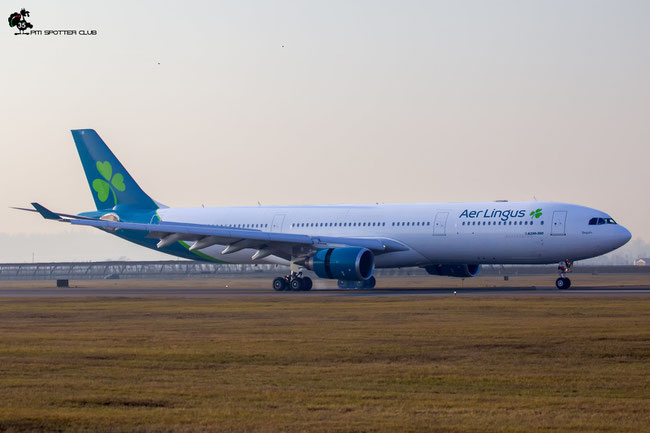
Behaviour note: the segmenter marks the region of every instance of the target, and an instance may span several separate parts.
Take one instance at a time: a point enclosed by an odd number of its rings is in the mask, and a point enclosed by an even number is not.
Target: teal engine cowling
[[[358,247],[339,247],[319,250],[305,262],[307,268],[314,271],[318,277],[322,278],[343,280],[364,281],[371,278],[375,268],[374,255],[369,249]]]
[[[465,278],[477,276],[480,272],[481,266],[477,264],[465,264],[461,265],[432,265],[425,267],[425,269],[429,275],[434,275]]]

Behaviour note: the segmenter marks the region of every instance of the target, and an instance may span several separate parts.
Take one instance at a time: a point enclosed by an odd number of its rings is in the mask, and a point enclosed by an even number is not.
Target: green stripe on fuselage
[[[228,262],[215,258],[209,255],[197,250],[192,250],[194,251],[189,250],[190,246],[186,242],[182,241],[177,242],[188,250],[188,251],[205,260],[211,261],[212,262],[224,264],[228,264]]]

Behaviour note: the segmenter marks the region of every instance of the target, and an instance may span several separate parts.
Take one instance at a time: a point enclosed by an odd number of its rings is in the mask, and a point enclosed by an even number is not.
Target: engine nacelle
[[[331,279],[362,281],[368,280],[373,274],[375,266],[374,259],[374,255],[369,249],[358,247],[342,247],[317,250],[315,255],[306,260],[305,265],[307,268],[314,271],[318,277]]]
[[[482,265],[472,264],[464,264],[462,265],[432,265],[425,267],[425,269],[429,275],[434,275],[465,278],[478,276]]]

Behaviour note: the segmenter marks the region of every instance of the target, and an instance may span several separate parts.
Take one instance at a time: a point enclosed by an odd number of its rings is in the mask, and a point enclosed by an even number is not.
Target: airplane
[[[605,212],[579,205],[555,202],[510,202],[503,200],[492,202],[293,206],[217,207],[175,208],[166,206],[154,200],[141,189],[93,128],[71,131],[97,210],[74,214],[53,212],[38,203],[32,203],[33,208],[15,208],[39,213],[46,219],[82,226],[96,227],[133,243],[182,258],[219,263],[289,265],[290,274],[274,278],[272,286],[276,291],[312,289],[313,281],[302,273],[308,269],[320,278],[337,280],[340,288],[370,289],[375,287],[374,269],[420,267],[431,275],[465,278],[477,276],[483,264],[543,264],[560,263],[556,287],[565,290],[572,285],[567,275],[574,261],[595,257],[617,249],[630,240],[632,234]]]

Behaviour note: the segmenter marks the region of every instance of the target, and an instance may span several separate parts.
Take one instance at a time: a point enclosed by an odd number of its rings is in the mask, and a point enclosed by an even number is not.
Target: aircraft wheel
[[[312,279],[308,277],[303,277],[303,290],[308,291],[312,289],[313,285]]]
[[[376,284],[376,280],[374,276],[372,276],[364,283],[366,283],[364,288],[368,289],[372,289],[374,288]]]
[[[290,286],[291,290],[298,291],[302,290],[304,285],[303,286],[303,282],[302,278],[297,278],[299,277],[291,279],[290,284]]]
[[[286,282],[284,278],[282,277],[278,277],[273,280],[273,289],[276,291],[284,291],[286,288]]]
[[[571,283],[569,279],[567,278],[561,278],[563,277],[556,279],[556,287],[561,290],[567,289],[570,287]]]
[[[345,280],[338,280],[337,284],[340,289],[343,289],[348,288],[348,282]]]

